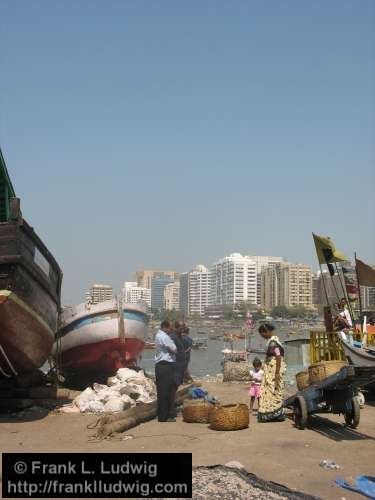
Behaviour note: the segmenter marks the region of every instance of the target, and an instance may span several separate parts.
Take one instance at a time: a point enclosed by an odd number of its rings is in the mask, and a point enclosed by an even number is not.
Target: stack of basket
[[[323,361],[309,366],[308,371],[303,371],[296,374],[296,379],[298,390],[302,390],[308,387],[309,385],[320,382],[324,380],[330,376],[336,373],[342,368],[347,365],[347,361],[335,360],[329,361]]]
[[[345,366],[348,364],[346,361],[338,360],[332,360],[330,361],[325,361],[313,364],[308,368],[309,378],[310,384],[316,383],[322,381],[341,370]]]
[[[209,423],[211,429],[227,431],[244,429],[249,426],[249,410],[247,404],[223,405],[225,406],[211,404],[204,400],[200,399],[201,400],[185,400],[183,407],[183,421],[190,423]]]

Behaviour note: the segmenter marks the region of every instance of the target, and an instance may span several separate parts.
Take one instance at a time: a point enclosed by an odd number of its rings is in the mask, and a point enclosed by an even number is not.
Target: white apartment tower
[[[174,310],[178,311],[180,307],[180,284],[179,281],[167,284],[164,289],[164,310]]]
[[[113,297],[113,291],[112,286],[108,285],[100,284],[94,284],[90,289],[86,296],[87,301],[89,301],[93,304],[96,304],[107,300],[111,300]]]
[[[136,282],[124,282],[123,291],[123,301],[128,304],[145,303],[149,307],[151,307],[151,290],[143,287],[139,287]]]
[[[216,305],[235,304],[241,302],[249,302],[253,304],[257,304],[257,265],[255,260],[248,256],[243,256],[238,253],[233,253],[228,256],[221,259],[212,266],[211,271],[210,304]]]
[[[184,273],[180,276],[180,311],[184,313],[185,316],[203,316],[205,313],[205,308],[209,305],[210,283],[210,272],[204,265],[197,265],[192,271]]]

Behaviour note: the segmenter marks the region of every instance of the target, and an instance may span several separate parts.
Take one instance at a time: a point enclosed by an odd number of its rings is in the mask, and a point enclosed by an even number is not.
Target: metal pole
[[[335,289],[336,296],[339,302],[340,299],[336,285],[333,278],[335,277],[333,276],[329,273],[330,275],[331,280],[333,285],[334,291]],[[327,263],[327,268],[328,266],[328,261]]]
[[[362,305],[361,292],[359,279],[358,274],[357,265],[356,252],[354,252],[355,261],[355,265],[357,281],[359,298],[360,316],[361,319],[363,311],[362,309]]]
[[[326,302],[328,306],[330,305],[328,297],[328,295],[326,287],[323,273],[322,268],[320,262],[319,264],[320,270],[322,279],[324,292],[325,292]]]
[[[336,270],[339,277],[339,280],[341,285],[345,300],[346,300],[349,310],[350,315],[353,323],[354,323],[354,314],[353,309],[350,302],[349,297],[347,293],[343,282],[342,281],[340,273],[336,262],[335,264]]]

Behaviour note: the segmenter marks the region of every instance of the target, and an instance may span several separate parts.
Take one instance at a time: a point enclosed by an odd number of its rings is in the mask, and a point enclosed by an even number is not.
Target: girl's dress
[[[264,371],[260,368],[258,371],[252,370],[250,370],[250,374],[252,379],[249,391],[249,396],[252,397],[259,398],[261,395],[261,385]]]
[[[277,336],[272,336],[267,343],[267,348],[266,359],[264,365],[264,376],[262,381],[261,392],[258,414],[258,421],[261,422],[284,420],[283,400],[286,366],[284,360],[284,349]],[[281,356],[281,361],[279,383],[275,385],[276,363],[276,356]]]

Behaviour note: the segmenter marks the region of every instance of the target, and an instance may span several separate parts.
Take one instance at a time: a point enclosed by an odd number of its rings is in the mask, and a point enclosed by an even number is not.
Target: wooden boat
[[[55,259],[33,229],[22,217],[20,209],[20,200],[16,197],[0,149],[0,378],[8,378],[31,371],[41,366],[51,353],[59,314],[62,273]]]
[[[358,366],[375,366],[375,346],[367,348],[356,347],[347,342],[341,338],[341,344],[344,351],[345,356],[350,364]]]
[[[61,327],[58,332],[55,347],[55,356],[63,376],[70,380],[76,380],[88,382],[101,381],[105,382],[107,377],[115,374],[119,368],[136,365],[143,350],[148,333],[148,323],[149,317],[144,306],[139,304],[119,304],[115,299],[95,304],[83,303],[77,306],[65,308],[61,317]]]

